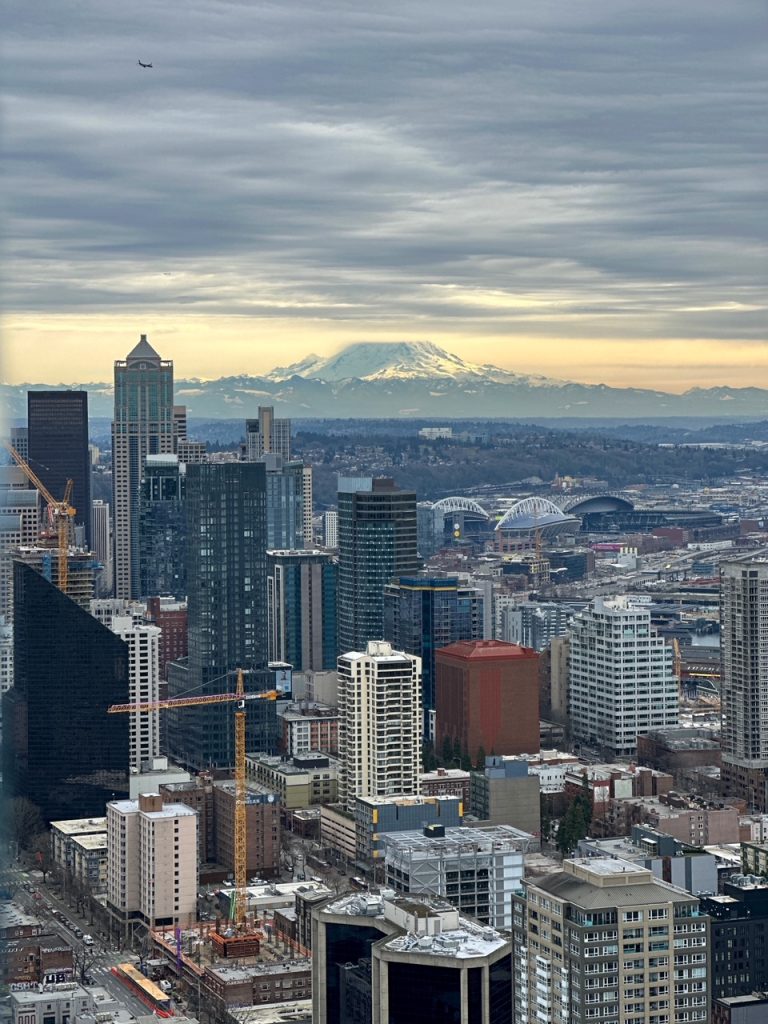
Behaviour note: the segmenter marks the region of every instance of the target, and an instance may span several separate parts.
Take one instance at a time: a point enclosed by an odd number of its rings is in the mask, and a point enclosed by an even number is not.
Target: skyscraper
[[[96,561],[102,567],[98,572],[95,583],[96,594],[100,597],[107,597],[111,595],[114,583],[113,576],[113,546],[109,504],[100,500],[93,500],[92,505],[92,522],[91,531],[93,554]]]
[[[401,576],[398,581],[387,584],[384,590],[384,639],[391,643],[395,649],[422,657],[423,705],[425,712],[435,708],[435,654],[437,650],[456,641],[481,639],[483,634],[483,593],[475,588],[460,585],[457,576]]]
[[[439,751],[447,740],[476,762],[491,754],[508,755],[539,752],[540,745],[538,655],[529,649],[495,640],[459,641],[441,648],[436,652],[436,747]]]
[[[332,670],[336,664],[336,566],[328,552],[305,550],[277,550],[268,552],[268,590],[269,660],[290,663],[297,672]]]
[[[422,719],[421,700],[421,659],[395,650],[384,641],[369,641],[364,652],[354,651],[338,657],[338,697],[340,717],[339,743],[342,766],[339,789],[340,800],[351,814],[354,810],[356,796],[418,796],[420,789]]]
[[[147,455],[173,453],[174,444],[173,363],[162,360],[143,334],[140,341],[125,359],[115,361],[115,408],[113,428],[113,490],[114,494],[115,594],[121,598],[138,597],[140,588],[139,521],[140,484]]]
[[[88,394],[83,391],[29,391],[28,396],[28,436],[29,464],[55,499],[63,497],[68,479],[74,481],[70,502],[76,509],[74,524],[83,527],[87,548],[91,543],[91,466],[88,431]]]
[[[14,685],[5,696],[3,706],[3,779],[6,795],[27,797],[39,807],[46,820],[100,816],[108,799],[127,794],[128,738],[129,724],[125,715],[107,715],[108,705],[128,701],[129,660],[127,644],[28,565],[16,561],[14,568]]]
[[[338,578],[338,640],[340,652],[364,651],[369,640],[382,639],[384,629],[384,587],[393,577],[412,574],[420,568],[416,545],[416,496],[414,492],[400,490],[390,478],[340,478],[338,498],[339,573]]]
[[[649,608],[625,596],[612,598],[595,598],[590,606],[573,618],[571,626],[569,696],[571,729],[574,740],[598,748],[610,757],[636,757],[638,734],[662,727],[677,725],[679,717],[679,684],[674,670],[672,649],[651,625]]]
[[[765,702],[768,690],[768,560],[762,552],[760,557],[749,556],[721,564],[721,635],[722,779],[725,794],[741,797],[757,810],[768,811],[768,707]]]
[[[231,690],[235,684],[234,674],[239,667],[246,671],[245,684],[246,691],[266,690],[267,642],[266,587],[266,475],[264,463],[202,463],[187,467],[186,490],[188,613],[188,657],[169,665],[169,696],[176,696],[190,691],[201,695]],[[230,766],[234,761],[234,732],[231,706],[213,705],[167,713],[169,724],[169,754],[177,761],[193,767]],[[277,730],[274,701],[248,701],[247,734],[248,749],[274,752]]]
[[[142,476],[139,506],[139,595],[143,598],[167,594],[179,600],[186,597],[186,576],[185,567],[186,545],[185,495],[186,466],[173,454],[147,455]]]
[[[288,462],[291,457],[291,419],[274,418],[274,407],[258,407],[258,418],[246,420],[246,457],[248,461],[256,461],[268,453],[279,455]]]
[[[112,616],[111,630],[127,644],[129,655],[129,703],[145,703],[159,700],[160,677],[159,642],[161,631],[156,625],[134,624],[131,616]],[[159,711],[149,712],[133,712],[128,715],[129,721],[129,768],[137,772],[144,763],[160,755],[160,732]]]
[[[269,549],[291,549],[304,548],[305,509],[304,504],[305,467],[300,461],[286,462],[281,456],[268,453],[256,461],[262,463],[266,470],[267,508],[267,545]]]

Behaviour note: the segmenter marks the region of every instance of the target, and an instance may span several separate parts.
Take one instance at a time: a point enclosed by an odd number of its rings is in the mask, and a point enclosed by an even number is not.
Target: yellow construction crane
[[[11,444],[5,443],[5,447],[21,470],[47,503],[49,507],[51,516],[56,526],[58,541],[58,587],[64,594],[68,592],[68,562],[71,522],[77,511],[70,503],[73,487],[73,480],[67,480],[64,496],[59,500],[54,498],[20,453]]]
[[[234,871],[235,905],[232,912],[233,919],[238,926],[244,923],[246,908],[247,862],[246,797],[246,701],[254,699],[276,700],[280,691],[274,690],[248,694],[244,690],[244,671],[238,668],[235,692],[165,699],[151,702],[110,705],[107,713],[148,713],[167,709],[236,702],[235,719],[235,802],[234,835]]]

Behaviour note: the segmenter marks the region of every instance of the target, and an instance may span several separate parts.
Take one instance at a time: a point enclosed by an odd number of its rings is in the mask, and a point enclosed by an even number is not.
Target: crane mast
[[[55,499],[25,459],[12,445],[5,443],[5,447],[32,485],[37,489],[50,508],[56,526],[58,555],[58,587],[63,593],[68,594],[69,545],[71,522],[77,511],[70,503],[73,489],[73,481],[68,479],[62,500]]]
[[[234,832],[234,872],[235,888],[232,918],[237,925],[244,924],[247,905],[246,891],[247,881],[246,768],[246,701],[259,699],[276,700],[280,691],[273,690],[256,693],[244,693],[244,671],[238,668],[236,688],[234,692],[175,698],[154,701],[111,705],[108,709],[108,714],[125,713],[147,713],[168,709],[227,703],[236,703],[235,717],[235,764],[234,768],[235,788]]]

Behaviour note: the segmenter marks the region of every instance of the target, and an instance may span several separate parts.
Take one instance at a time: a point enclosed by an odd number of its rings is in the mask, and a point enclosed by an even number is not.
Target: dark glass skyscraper
[[[149,455],[146,460],[142,479],[139,512],[140,597],[170,595],[180,600],[186,597],[186,540],[185,495],[186,469],[175,454]]]
[[[296,671],[319,671],[336,669],[336,592],[337,566],[328,552],[305,550],[278,550],[268,552],[268,588],[269,652],[270,660],[290,663]]]
[[[383,621],[384,587],[393,577],[415,573],[420,566],[417,551],[416,502],[415,492],[400,490],[391,479],[340,478],[338,498],[338,533],[339,555],[338,584],[338,646],[340,655],[354,650],[365,651],[369,640],[383,639]]]
[[[124,360],[117,360],[114,367],[115,399],[113,431],[114,559],[115,596],[119,598],[137,598],[140,590],[139,517],[140,485],[147,455],[174,452],[173,362],[162,360],[149,343],[145,334]]]
[[[86,391],[29,391],[28,396],[28,449],[30,466],[55,498],[63,497],[68,479],[73,481],[71,504],[76,508],[75,525],[83,527],[86,546],[91,545],[91,486],[88,426],[88,396]]]
[[[106,715],[109,704],[127,702],[129,691],[129,653],[127,644],[29,566],[17,561],[14,566],[14,632],[15,666],[14,685],[3,698],[3,780],[5,795],[26,797],[36,804],[47,821],[103,815],[106,801],[127,795],[129,752],[127,715]]]
[[[408,576],[387,585],[384,591],[384,637],[396,649],[422,658],[423,705],[425,712],[435,708],[435,651],[456,641],[481,639],[483,634],[483,594],[479,590],[459,584],[458,577]]]
[[[266,473],[263,463],[188,464],[186,480],[188,624],[188,657],[169,667],[169,696],[190,692],[200,695],[234,690],[236,669],[246,669],[245,690],[256,691],[267,689],[266,541]],[[176,759],[196,768],[233,765],[234,759],[233,707],[228,704],[187,708],[169,713],[169,753]],[[273,751],[276,745],[276,721],[274,701],[249,701],[247,707],[248,749]]]

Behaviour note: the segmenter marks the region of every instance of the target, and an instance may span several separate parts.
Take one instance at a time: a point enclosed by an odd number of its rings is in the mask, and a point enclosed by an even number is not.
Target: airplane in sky
[[[153,68],[153,64],[151,63],[142,63],[140,59],[139,61],[138,59],[137,64],[141,67],[146,69],[150,68],[149,69]]]

